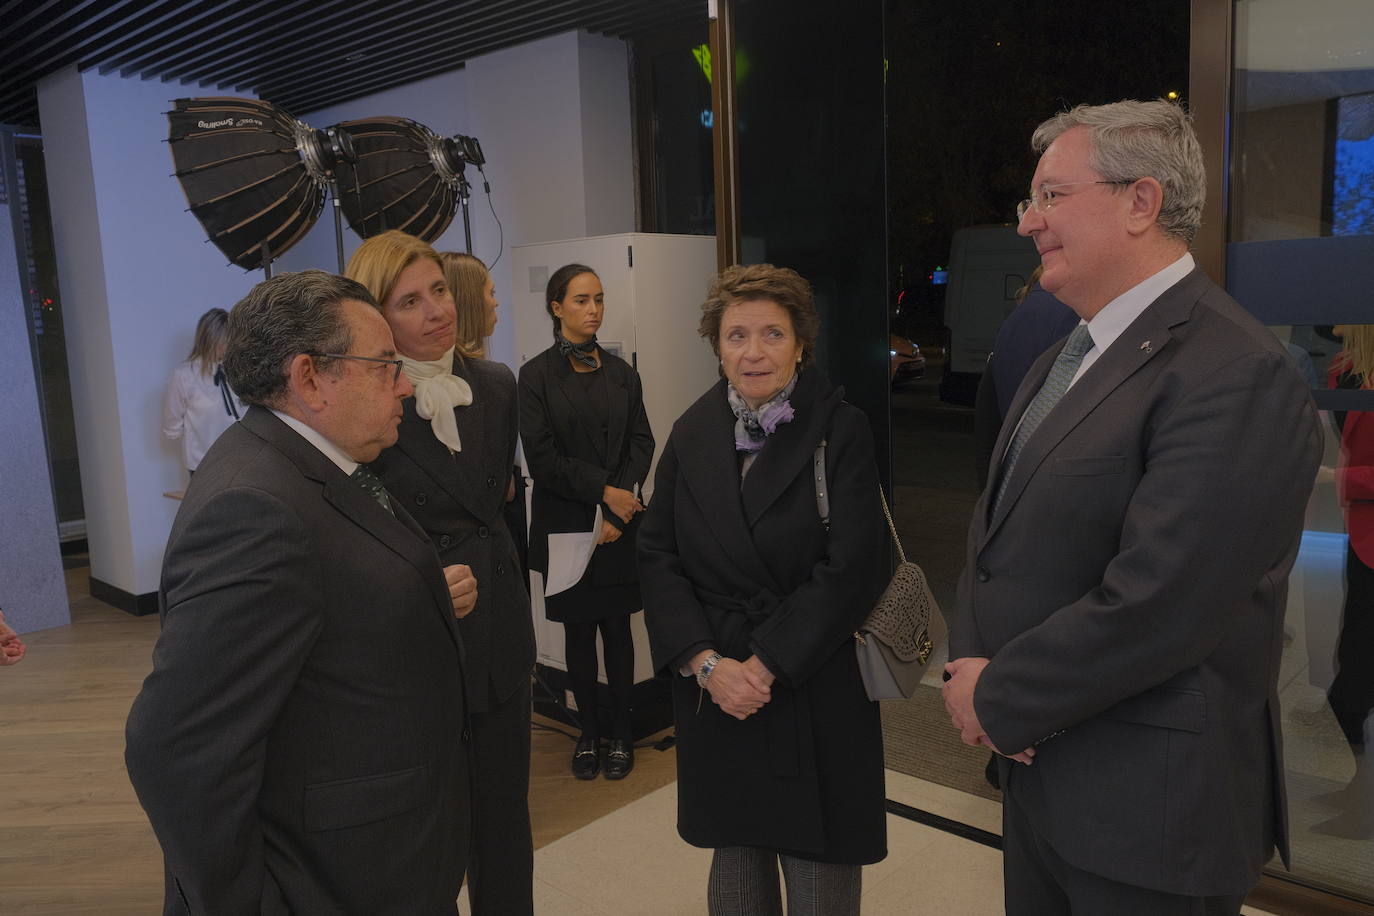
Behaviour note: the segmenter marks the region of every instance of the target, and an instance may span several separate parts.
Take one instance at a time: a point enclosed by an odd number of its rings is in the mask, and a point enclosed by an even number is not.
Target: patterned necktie
[[[363,464],[359,464],[349,477],[385,509],[394,516],[395,512],[391,504],[390,498],[380,478]]]
[[[994,513],[1004,494],[1020,451],[1041,423],[1063,396],[1078,370],[1085,355],[1094,345],[1086,324],[1081,323],[1074,328],[1057,357],[1044,383],[1025,411],[1002,462],[1002,473],[992,508]]]

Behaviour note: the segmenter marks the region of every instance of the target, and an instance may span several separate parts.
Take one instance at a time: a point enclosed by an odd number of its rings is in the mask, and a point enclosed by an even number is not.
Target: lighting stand
[[[331,171],[327,174],[327,180],[333,207],[333,218],[335,231],[338,274],[343,275],[345,270],[344,255],[344,246],[340,197],[335,172]]]
[[[465,170],[460,168],[458,172],[458,194],[460,201],[464,231],[466,251],[469,255],[473,252],[469,207],[471,192],[471,186],[465,176]]]

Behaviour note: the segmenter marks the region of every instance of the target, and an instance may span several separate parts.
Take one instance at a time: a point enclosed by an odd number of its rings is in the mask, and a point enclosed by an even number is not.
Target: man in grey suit
[[[1186,113],[1167,102],[1124,102],[1067,111],[1039,125],[1032,142],[1041,155],[1028,199],[1018,208],[1020,233],[1034,239],[1045,269],[1041,282],[1084,321],[1038,360],[1016,394],[996,446],[988,486],[975,512],[950,646],[944,701],[963,740],[1003,752],[1005,905],[1010,914],[1236,914],[1276,844],[1287,860],[1286,817],[1277,693],[1287,581],[1299,546],[1303,515],[1320,455],[1319,429],[1309,394],[1278,340],[1197,269],[1187,249],[1200,221],[1205,184],[1201,152]]]
[[[231,313],[225,367],[231,385],[252,408],[209,450],[189,488],[170,535],[162,573],[162,628],[150,673],[128,717],[126,759],[130,778],[164,851],[167,876],[165,913],[453,914],[465,868],[470,828],[468,740],[460,641],[454,617],[472,609],[477,590],[467,567],[442,568],[429,540],[362,465],[396,440],[402,400],[413,390],[400,371],[391,333],[361,284],[318,271],[306,271],[261,282]]]

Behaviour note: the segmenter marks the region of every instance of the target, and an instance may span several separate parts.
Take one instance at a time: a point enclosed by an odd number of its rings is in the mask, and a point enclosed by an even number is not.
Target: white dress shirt
[[[298,419],[276,409],[271,409],[272,413],[305,439],[347,475],[351,476],[359,464],[348,456],[344,451],[316,430]]]
[[[1071,388],[1084,374],[1145,310],[1154,301],[1193,270],[1195,263],[1190,253],[1186,252],[1181,258],[1115,298],[1086,323],[1093,345],[1084,355],[1079,367],[1066,389]],[[1007,441],[1008,450],[1015,437],[1015,429]],[[1025,413],[1017,421],[1018,428]]]
[[[1087,352],[1069,385],[1070,389],[1096,361],[1154,301],[1194,269],[1195,263],[1190,253],[1185,252],[1182,257],[1111,301],[1086,324],[1094,346]]]

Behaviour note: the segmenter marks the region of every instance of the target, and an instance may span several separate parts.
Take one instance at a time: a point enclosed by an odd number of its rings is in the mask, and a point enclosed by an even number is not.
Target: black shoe
[[[610,743],[606,766],[605,778],[609,780],[617,780],[625,778],[634,767],[634,750],[633,741],[622,739],[613,739]]]
[[[582,736],[577,742],[571,764],[571,769],[574,776],[581,780],[591,780],[596,778],[600,769],[599,750],[599,740],[594,737]]]

